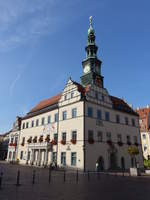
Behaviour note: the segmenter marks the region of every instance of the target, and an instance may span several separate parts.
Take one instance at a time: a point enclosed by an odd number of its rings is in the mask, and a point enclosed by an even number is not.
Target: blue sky
[[[6,0],[0,2],[0,98],[0,134],[10,129],[17,115],[23,116],[27,112],[41,100],[52,96],[62,91],[66,82],[71,75],[74,80],[79,81],[82,74],[82,67],[81,63],[85,56],[85,46],[87,42],[87,32],[89,24],[88,18],[91,14],[94,19],[94,26],[96,34],[96,42],[99,48],[98,56],[102,61],[102,73],[104,76],[104,85],[108,90],[110,94],[123,98],[135,107],[143,107],[150,103],[149,83],[150,65],[150,28],[149,24],[150,20],[150,1],[146,0],[57,0]]]

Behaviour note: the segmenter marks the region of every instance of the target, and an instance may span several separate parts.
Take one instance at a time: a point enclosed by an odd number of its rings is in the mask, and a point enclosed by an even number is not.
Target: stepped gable
[[[126,113],[134,115],[139,116],[138,113],[137,113],[123,100],[117,97],[111,96],[110,97],[111,99],[113,104],[113,108],[116,110],[123,111],[121,112],[126,112]]]
[[[82,96],[86,96],[85,95],[89,90],[89,86],[88,85],[85,87],[84,87],[80,84],[74,81],[72,81],[74,85],[75,84],[77,86],[78,90],[82,95]]]

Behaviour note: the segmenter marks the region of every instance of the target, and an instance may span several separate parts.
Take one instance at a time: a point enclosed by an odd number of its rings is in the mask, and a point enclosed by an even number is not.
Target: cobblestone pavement
[[[150,187],[150,177],[132,177],[119,175],[119,176],[114,175],[100,174],[99,176],[96,174],[87,174],[68,172],[65,175],[64,172],[53,172],[49,175],[49,169],[28,167],[24,166],[17,165],[13,165],[2,163],[0,163],[0,169],[3,173],[2,184],[0,191],[0,200],[102,200],[142,200],[149,199]],[[20,186],[16,186],[17,180],[17,173],[18,169],[20,172]],[[33,174],[33,170],[35,170],[35,180]]]

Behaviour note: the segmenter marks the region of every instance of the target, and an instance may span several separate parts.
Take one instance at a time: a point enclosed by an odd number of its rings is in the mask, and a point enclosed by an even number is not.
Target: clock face
[[[90,70],[90,66],[88,65],[84,67],[84,73],[88,73]]]

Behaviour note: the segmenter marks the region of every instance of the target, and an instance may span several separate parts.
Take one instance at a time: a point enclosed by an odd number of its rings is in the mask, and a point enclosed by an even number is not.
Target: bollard
[[[64,169],[64,174],[63,179],[64,177],[64,183],[66,180],[66,173]]]
[[[35,184],[35,175],[36,171],[34,169],[33,171],[33,175],[32,180],[32,184]]]
[[[78,184],[78,171],[77,169],[76,176],[76,181]]]
[[[16,186],[20,186],[20,170],[18,170],[17,173],[17,177]]]
[[[88,181],[90,181],[90,175],[88,170]]]
[[[51,169],[49,167],[49,184],[51,181]]]

